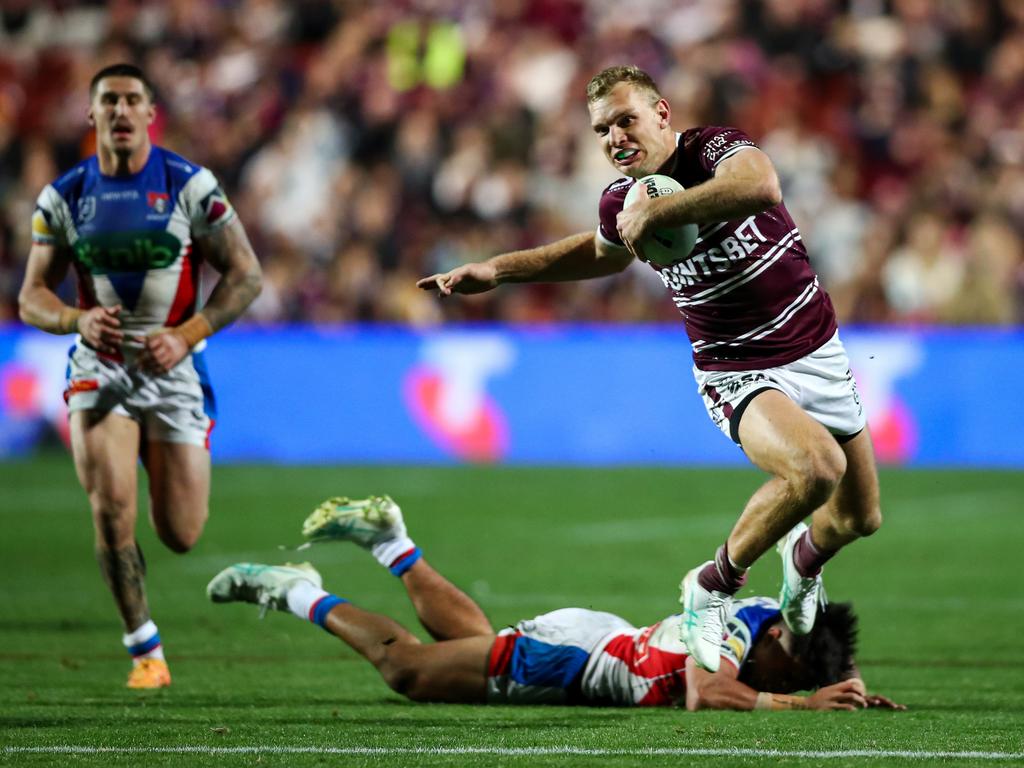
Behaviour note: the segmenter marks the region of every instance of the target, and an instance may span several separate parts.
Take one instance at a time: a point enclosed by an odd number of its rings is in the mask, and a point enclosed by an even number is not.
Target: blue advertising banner
[[[218,403],[218,421],[211,440],[214,460],[296,463],[419,463],[502,462],[522,464],[743,464],[742,452],[713,426],[705,414],[692,377],[689,344],[681,328],[669,327],[550,327],[525,330],[487,327],[422,332],[382,327],[255,329],[229,330],[211,339],[207,355]],[[1024,379],[1024,332],[854,329],[843,332],[881,463],[902,465],[1024,467],[1024,403],[1011,383]],[[67,441],[66,411],[62,396],[69,339],[22,329],[0,330],[0,457],[24,454],[56,435]]]

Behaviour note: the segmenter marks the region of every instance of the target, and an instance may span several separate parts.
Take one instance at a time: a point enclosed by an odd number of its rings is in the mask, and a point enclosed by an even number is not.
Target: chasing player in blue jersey
[[[214,401],[203,358],[204,339],[238,318],[261,290],[261,271],[242,225],[210,171],[151,143],[148,130],[156,115],[153,90],[143,71],[126,63],[103,68],[91,80],[89,118],[96,132],[97,152],[41,191],[32,221],[33,241],[19,298],[21,320],[52,334],[77,334],[69,355],[67,390],[73,458],[79,479],[88,496],[94,522],[96,556],[124,624],[124,644],[134,659],[129,688],[156,688],[171,684],[158,630],[150,615],[144,586],[145,562],[134,536],[137,513],[137,461],[141,457],[149,478],[150,516],[160,540],[174,552],[185,553],[195,544],[207,519],[210,478],[209,434],[215,420]],[[205,306],[200,309],[199,269],[205,261],[222,274]],[[67,306],[54,291],[72,267],[79,287],[77,307]]]
[[[857,620],[848,604],[832,604],[820,614],[811,632],[798,637],[785,625],[778,601],[757,597],[732,602],[718,650],[723,662],[714,674],[699,667],[679,634],[679,613],[645,627],[636,627],[614,614],[579,608],[562,608],[495,632],[480,606],[428,564],[408,533],[399,507],[387,495],[360,500],[337,498],[324,502],[305,522],[302,533],[312,542],[348,540],[368,549],[375,559],[400,579],[422,625],[437,642],[425,644],[394,620],[364,609],[324,590],[319,573],[308,564],[281,566],[241,563],[225,568],[208,584],[208,596],[215,602],[248,602],[290,613],[321,626],[372,662],[391,688],[414,700],[474,703],[645,706],[684,706],[690,709],[784,710],[788,709],[851,710],[868,707],[904,709],[884,696],[868,694],[853,659]]]

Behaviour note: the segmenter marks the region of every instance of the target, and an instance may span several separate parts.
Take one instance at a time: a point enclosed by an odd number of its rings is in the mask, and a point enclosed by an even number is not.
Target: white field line
[[[3,754],[68,754],[81,755],[104,754],[146,755],[167,754],[198,755],[303,755],[347,755],[388,756],[411,755],[434,756],[485,755],[513,757],[522,756],[547,756],[643,757],[648,756],[701,757],[808,758],[815,759],[860,758],[873,759],[890,757],[917,760],[938,760],[961,759],[1003,761],[1024,760],[1024,752],[891,750],[865,749],[831,750],[793,750],[738,748],[674,748],[614,749],[563,747],[394,747],[329,747],[249,746],[225,747],[188,745],[164,747],[107,747],[64,745],[31,747],[4,746]]]

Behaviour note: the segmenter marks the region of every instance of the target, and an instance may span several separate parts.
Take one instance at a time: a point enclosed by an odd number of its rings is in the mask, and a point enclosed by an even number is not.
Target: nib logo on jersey
[[[506,418],[500,406],[485,390],[488,380],[508,369],[516,356],[513,346],[500,335],[450,334],[425,342],[421,351],[422,362],[412,368],[406,376],[404,384],[404,399],[415,422],[436,444],[459,459],[477,462],[494,462],[502,459],[508,450],[508,431]]]
[[[128,232],[107,232],[80,237],[73,245],[76,261],[92,275],[106,277],[121,303],[130,309],[135,308],[149,270],[166,268],[175,262],[181,248],[181,242],[175,235],[163,230]]]

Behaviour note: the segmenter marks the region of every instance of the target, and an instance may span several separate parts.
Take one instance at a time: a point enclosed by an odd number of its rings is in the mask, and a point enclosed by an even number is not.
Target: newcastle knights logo
[[[168,211],[169,205],[169,195],[166,193],[149,191],[147,194],[147,202],[149,207],[157,214],[164,214]]]

